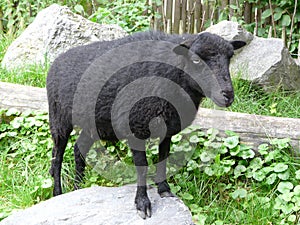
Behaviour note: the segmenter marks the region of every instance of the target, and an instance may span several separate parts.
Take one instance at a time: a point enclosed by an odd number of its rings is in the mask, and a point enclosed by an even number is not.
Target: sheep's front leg
[[[169,155],[170,150],[170,146],[171,138],[166,138],[160,143],[159,148],[159,162],[156,166],[156,177],[155,181],[158,186],[158,193],[159,193],[161,197],[173,197],[175,196],[171,191],[166,179],[166,167],[167,159]]]
[[[147,216],[151,218],[151,203],[148,197],[147,192],[146,179],[148,167],[148,162],[147,162],[145,149],[141,150],[132,150],[134,163],[136,167],[137,173],[137,190],[135,200],[136,207],[138,211],[139,216],[141,216],[145,220]]]

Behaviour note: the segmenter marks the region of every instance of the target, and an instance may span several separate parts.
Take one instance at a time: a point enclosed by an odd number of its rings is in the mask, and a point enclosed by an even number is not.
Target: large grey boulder
[[[13,43],[8,48],[2,62],[2,67],[5,67],[10,70],[15,68],[24,67],[31,64],[44,64],[47,60],[51,63],[60,53],[64,52],[72,47],[89,43],[94,41],[105,40],[110,40],[122,37],[128,34],[123,29],[116,25],[103,25],[89,21],[81,16],[73,13],[71,10],[64,6],[54,4],[39,12],[35,19]]]
[[[213,33],[223,37],[225,39],[230,41],[231,40],[240,40],[245,42],[248,44],[252,41],[254,37],[253,34],[250,33],[243,29],[241,25],[236,22],[228,21],[222,21],[217,24],[213,25],[209,27],[204,31],[208,32]]]
[[[134,200],[136,187],[132,185],[126,186],[113,188],[103,187],[93,187],[79,190],[55,197],[40,203],[22,211],[17,212],[0,222],[0,225],[88,225],[140,225],[144,224],[149,225],[156,225],[160,224],[167,225],[188,225],[193,224],[191,214],[187,207],[177,197],[167,198],[160,198],[155,187],[148,190],[148,195],[152,203],[152,217],[144,220],[138,216],[134,204]]]
[[[237,75],[244,79],[255,82],[261,85],[267,90],[271,90],[280,86],[287,90],[300,90],[300,66],[296,64],[296,60],[292,58],[288,50],[284,45],[282,39],[274,38],[265,38],[255,37],[243,29],[235,22],[223,21],[207,29],[206,31],[217,34],[228,40],[243,40],[248,44],[235,54],[231,61],[230,68],[233,76]]]
[[[255,37],[238,55],[234,56],[231,62],[231,70],[233,74],[238,74],[242,75],[242,78],[253,81],[262,85],[268,90],[276,89],[280,86],[287,90],[300,90],[300,68],[295,61],[291,56],[288,50],[284,45],[283,40],[276,38],[263,38]]]

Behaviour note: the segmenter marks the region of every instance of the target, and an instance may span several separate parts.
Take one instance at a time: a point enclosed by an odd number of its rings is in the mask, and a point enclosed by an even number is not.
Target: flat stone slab
[[[162,198],[157,194],[157,189],[152,187],[148,188],[148,195],[152,204],[152,217],[144,220],[138,216],[134,203],[136,187],[134,184],[121,187],[100,187],[96,186],[79,190],[54,197],[24,210],[17,212],[0,222],[0,225],[92,225],[140,225],[144,224],[149,225],[188,225],[193,224],[191,214],[187,206],[185,206],[181,200],[176,197]]]

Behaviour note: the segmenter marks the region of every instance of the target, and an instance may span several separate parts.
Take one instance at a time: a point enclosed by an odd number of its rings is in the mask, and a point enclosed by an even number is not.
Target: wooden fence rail
[[[242,142],[255,147],[262,143],[265,143],[274,138],[284,138],[289,137],[294,148],[299,154],[300,150],[300,119],[286,118],[274,117],[240,113],[200,108],[196,117],[193,123],[201,126],[205,130],[211,128],[215,128],[221,131],[230,130],[239,134]],[[9,108],[15,108],[21,111],[30,110],[48,111],[46,92],[45,88],[38,88],[6,83],[0,82],[0,108],[8,109]]]

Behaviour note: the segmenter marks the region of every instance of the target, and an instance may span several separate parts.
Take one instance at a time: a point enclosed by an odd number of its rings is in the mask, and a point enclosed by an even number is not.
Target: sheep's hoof
[[[151,215],[151,210],[149,209],[148,208],[146,213],[140,210],[137,211],[139,216],[143,219],[146,219],[148,216],[150,219]]]
[[[164,181],[157,183],[158,187],[158,191],[159,195],[163,198],[164,197],[175,197],[175,195],[171,192],[170,187],[165,179]]]
[[[168,191],[164,191],[166,192],[159,193],[161,198],[168,197],[175,197],[177,196],[172,193],[173,192]]]
[[[53,191],[53,195],[54,197],[62,194],[62,192],[61,188],[56,188],[54,187]]]
[[[148,217],[150,218],[152,213],[151,210],[151,203],[148,197],[146,196],[140,196],[142,197],[137,197],[135,201],[137,212],[139,216],[143,219],[146,219]]]

